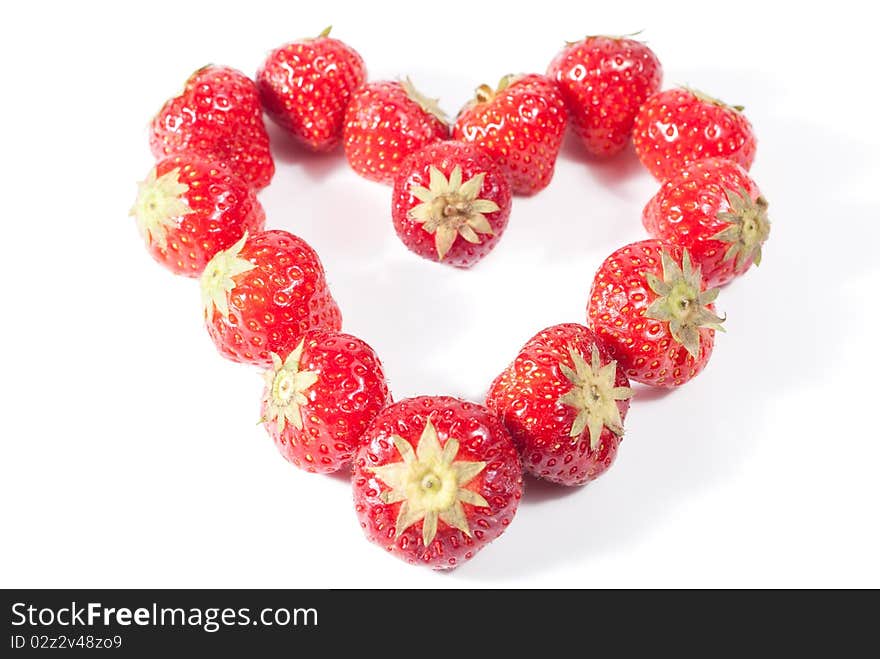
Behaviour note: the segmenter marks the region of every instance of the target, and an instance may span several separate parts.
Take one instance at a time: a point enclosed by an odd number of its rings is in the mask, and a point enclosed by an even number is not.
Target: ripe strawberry
[[[274,173],[274,165],[269,149],[269,139],[263,123],[261,105],[255,84],[241,72],[227,67],[209,65],[198,70],[189,77],[181,94],[167,101],[151,123],[150,143],[153,154],[158,158],[169,155],[186,152],[228,164],[233,173],[258,189],[268,185]]]
[[[257,84],[263,105],[268,115],[303,144],[315,151],[329,151],[341,142],[345,111],[353,93],[366,82],[366,67],[359,54],[343,42],[329,37],[330,27],[317,37],[298,40],[280,47],[271,52],[257,74]]]
[[[511,196],[509,184],[491,157],[472,144],[450,141],[428,145],[408,157],[395,177],[392,210],[394,225],[398,235],[409,249],[422,257],[460,267],[470,267],[493,249],[505,229],[510,212]]]
[[[352,95],[351,101],[346,111],[343,135],[345,152],[350,165],[361,176],[374,181],[391,184],[403,160],[410,154],[426,145],[449,138],[449,128],[445,114],[439,107],[437,99],[430,99],[419,92],[408,78],[402,81],[386,81],[370,83]]]
[[[651,236],[686,248],[696,264],[700,266],[707,285],[711,287],[721,286],[747,271],[751,265],[760,263],[762,245],[769,236],[770,226],[767,214],[768,204],[757,185],[738,164],[721,158],[708,158],[693,162],[678,175],[666,181],[658,192],[647,204],[643,213],[643,224]]]
[[[556,160],[562,141],[567,120],[564,102],[555,84],[546,76],[531,74],[522,76],[509,75],[502,78],[496,90],[484,84],[477,89],[475,98],[462,109],[457,118],[453,130],[454,139],[472,142],[483,148],[498,162],[508,179],[515,194],[531,195],[546,187],[552,178]]]
[[[548,70],[548,76],[556,82],[565,102],[574,131],[580,138],[589,153],[596,156],[610,156],[622,150],[631,139],[635,115],[646,99],[660,89],[662,74],[660,63],[650,48],[642,42],[623,37],[590,36],[580,41],[568,44],[553,60]]]
[[[340,330],[341,314],[327,286],[323,268],[315,251],[303,240],[285,231],[273,230],[245,236],[231,247],[216,254],[207,265],[201,278],[201,289],[206,325],[210,335],[221,354],[234,361],[264,366],[273,365],[271,354],[288,355],[297,345],[303,333],[311,329]]]
[[[522,457],[524,468],[537,477],[568,486],[581,485],[598,477],[611,466],[623,434],[623,424],[633,392],[624,373],[589,329],[577,324],[561,324],[544,329],[526,343],[510,366],[495,380],[487,396],[487,407],[498,415],[510,433]]]
[[[646,384],[669,388],[679,386],[696,376],[705,366],[712,352],[715,330],[722,330],[723,319],[714,314],[714,302],[719,289],[706,289],[698,266],[694,267],[687,250],[656,240],[645,240],[628,245],[616,251],[603,262],[595,276],[587,311],[591,328],[608,347],[610,352],[630,379]]]
[[[660,181],[676,175],[693,161],[711,157],[725,157],[749,169],[755,157],[756,141],[751,125],[739,106],[729,106],[718,100],[692,89],[679,88],[656,93],[646,101],[636,116],[633,138],[636,151],[643,164]]]
[[[473,557],[475,553],[502,534],[514,516],[522,493],[522,476],[519,458],[512,440],[498,419],[482,406],[449,397],[418,397],[397,402],[380,412],[363,437],[354,461],[353,486],[356,512],[367,538],[405,561],[438,569],[452,568]]]
[[[232,245],[247,231],[262,231],[265,220],[264,211],[249,185],[231,173],[226,163],[215,163],[190,155],[185,154],[171,156],[161,160],[138,186],[137,200],[129,213],[136,218],[137,225],[151,255],[173,272],[192,277],[198,277],[215,253]]]
[[[353,457],[359,439],[377,413],[391,401],[381,363],[371,347],[356,337],[334,331],[311,330],[303,334],[294,350],[284,356],[271,352],[272,368],[265,373],[265,386],[262,405],[262,421],[282,455],[296,466],[313,473],[330,473],[338,470]]]

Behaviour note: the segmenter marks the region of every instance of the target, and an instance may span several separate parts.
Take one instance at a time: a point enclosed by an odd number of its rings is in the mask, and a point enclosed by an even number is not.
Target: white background
[[[2,29],[2,273],[3,401],[0,468],[0,586],[85,587],[880,586],[878,519],[880,449],[875,410],[878,363],[878,122],[877,59],[867,18],[850,2],[835,2],[833,15],[780,3],[535,3],[466,2],[374,4],[235,2],[188,3],[151,1],[135,8],[125,3],[14,3],[5,9]],[[760,139],[753,174],[769,199],[773,226],[762,267],[722,291],[718,306],[729,318],[706,373],[669,395],[640,391],[627,420],[627,435],[615,467],[595,484],[569,491],[529,481],[521,509],[506,535],[453,574],[437,574],[399,562],[363,540],[346,478],[307,475],[281,459],[257,420],[262,381],[253,369],[220,359],[202,326],[197,281],[174,277],[149,259],[128,213],[139,181],[151,166],[146,127],[150,116],[205,62],[225,63],[253,74],[270,47],[316,33],[332,21],[335,33],[362,52],[372,80],[408,74],[453,115],[477,85],[512,71],[543,71],[561,44],[589,33],[624,33],[641,29],[665,66],[665,84],[688,83],[746,108]],[[494,253],[472,271],[459,272],[424,261],[405,250],[391,230],[389,189],[353,175],[341,154],[315,158],[288,144],[272,130],[278,174],[261,196],[271,226],[297,232],[319,251],[349,330],[378,349],[396,397],[447,393],[477,400],[526,339],[547,324],[582,321],[593,271],[618,246],[644,237],[639,212],[657,186],[630,152],[607,163],[588,162],[573,141],[564,147],[552,185],[534,199],[516,199],[508,231]]]

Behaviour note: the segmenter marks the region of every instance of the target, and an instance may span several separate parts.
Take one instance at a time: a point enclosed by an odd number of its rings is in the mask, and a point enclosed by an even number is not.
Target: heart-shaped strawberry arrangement
[[[759,263],[769,229],[767,202],[747,172],[755,156],[756,140],[743,111],[687,87],[660,91],[662,72],[658,59],[646,45],[629,37],[589,37],[567,45],[552,61],[546,74],[508,75],[495,87],[481,86],[453,122],[408,80],[368,82],[363,58],[327,30],[317,37],[291,42],[271,52],[254,80],[231,68],[208,65],[190,76],[181,95],[169,100],[152,122],[150,144],[158,162],[140,185],[132,214],[152,256],[175,273],[200,278],[206,328],[222,356],[266,368],[261,421],[284,458],[310,473],[350,470],[357,516],[368,539],[408,562],[443,569],[458,566],[505,531],[523,494],[523,471],[563,486],[580,486],[598,477],[612,465],[621,441],[635,381],[655,387],[679,387],[704,370],[723,322],[713,309],[718,289]],[[283,230],[268,230],[256,191],[268,185],[274,172],[263,112],[306,148],[325,152],[342,146],[352,170],[369,179],[393,185],[391,213],[396,234],[415,255],[454,267],[469,268],[499,244],[511,213],[511,195],[533,195],[549,185],[567,124],[592,158],[612,158],[632,140],[640,161],[663,185],[643,210],[643,223],[651,238],[622,247],[601,263],[589,295],[584,324],[561,324],[541,330],[527,342],[491,386],[484,405],[441,395],[393,401],[378,356],[364,341],[342,332],[342,315],[330,292],[318,254],[304,240]]]

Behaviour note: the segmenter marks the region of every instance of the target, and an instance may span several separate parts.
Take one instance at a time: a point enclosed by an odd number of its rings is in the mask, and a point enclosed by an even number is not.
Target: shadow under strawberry
[[[537,478],[529,474],[524,474],[524,487],[523,492],[524,499],[536,504],[569,497],[583,491],[589,484],[577,487],[569,487],[550,482],[546,480]]]

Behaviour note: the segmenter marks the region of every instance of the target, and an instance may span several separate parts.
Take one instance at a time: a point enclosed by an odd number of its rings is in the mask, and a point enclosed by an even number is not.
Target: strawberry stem
[[[480,85],[475,91],[475,99],[476,103],[484,103],[493,100],[497,94],[503,91],[509,87],[521,77],[521,75],[511,74],[507,74],[500,79],[495,90],[490,85],[484,84]]]

